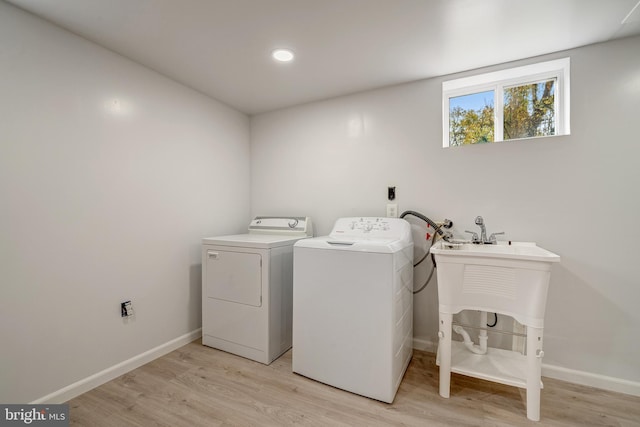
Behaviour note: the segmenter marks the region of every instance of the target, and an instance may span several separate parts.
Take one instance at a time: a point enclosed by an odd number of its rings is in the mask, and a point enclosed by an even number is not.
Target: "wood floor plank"
[[[393,404],[387,404],[337,389],[291,372],[291,350],[268,366],[204,346],[198,340],[69,401],[71,424],[75,426],[117,427],[132,426],[196,426],[373,426],[610,426],[621,427],[640,426],[640,398],[591,388],[545,378],[541,401],[541,421],[537,423],[526,419],[525,394],[521,389],[453,374],[450,399],[442,399],[438,393],[438,371],[433,354],[416,350]]]

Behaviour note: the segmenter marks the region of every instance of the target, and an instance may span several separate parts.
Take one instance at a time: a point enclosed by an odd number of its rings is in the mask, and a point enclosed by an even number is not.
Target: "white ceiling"
[[[5,0],[244,112],[252,114],[369,89],[516,60],[640,33],[640,8],[637,0],[50,0]],[[290,47],[297,55],[294,63],[278,64],[271,61],[270,52],[277,47]]]

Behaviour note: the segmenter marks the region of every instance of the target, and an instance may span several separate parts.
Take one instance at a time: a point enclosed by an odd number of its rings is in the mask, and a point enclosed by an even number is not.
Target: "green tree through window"
[[[494,108],[492,102],[476,109],[470,106],[465,109],[462,105],[465,100],[452,98],[451,102],[449,122],[450,130],[449,128],[450,146],[456,146],[489,142],[494,142]],[[466,98],[466,96],[458,98]]]
[[[554,109],[555,79],[546,81],[506,88],[504,90],[504,140],[541,136],[555,135],[555,113]]]

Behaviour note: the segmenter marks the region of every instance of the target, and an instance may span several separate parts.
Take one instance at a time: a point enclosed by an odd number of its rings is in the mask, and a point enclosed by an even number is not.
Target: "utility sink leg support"
[[[438,348],[440,365],[439,372],[439,395],[445,398],[450,398],[451,362],[451,346],[452,324],[453,314],[440,312],[439,315],[439,344]]]
[[[542,346],[543,329],[527,326],[527,371],[526,384],[527,418],[533,421],[540,421],[541,372],[541,360],[543,355]]]

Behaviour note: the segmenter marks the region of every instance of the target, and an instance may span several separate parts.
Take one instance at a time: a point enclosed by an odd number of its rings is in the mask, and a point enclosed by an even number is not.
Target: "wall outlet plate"
[[[398,205],[395,203],[388,203],[386,206],[386,216],[394,218],[398,217]]]

